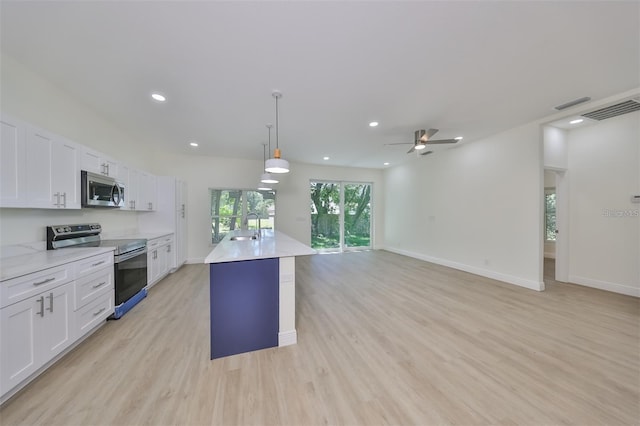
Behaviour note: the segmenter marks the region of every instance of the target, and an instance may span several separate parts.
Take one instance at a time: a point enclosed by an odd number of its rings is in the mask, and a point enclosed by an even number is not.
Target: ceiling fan
[[[455,143],[459,141],[456,139],[447,139],[433,140],[430,138],[440,130],[431,128],[431,129],[426,130],[423,129],[414,131],[414,138],[413,147],[406,153],[411,153],[415,151],[422,151],[419,155],[427,155],[433,153],[433,151],[423,151],[428,144],[446,144]],[[407,142],[405,143],[398,143],[384,144],[387,145],[394,145],[411,144],[411,142]]]

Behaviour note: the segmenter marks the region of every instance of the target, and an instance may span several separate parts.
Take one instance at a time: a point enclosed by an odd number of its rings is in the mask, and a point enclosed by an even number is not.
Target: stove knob
[[[57,229],[56,227],[56,232],[60,233],[64,232],[64,228],[62,227],[58,227]]]
[[[65,232],[71,232],[71,228],[69,227],[65,227]]]

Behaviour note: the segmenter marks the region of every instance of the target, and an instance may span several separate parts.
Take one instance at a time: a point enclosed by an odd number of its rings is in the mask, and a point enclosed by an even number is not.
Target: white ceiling
[[[411,142],[416,128],[440,128],[437,138],[465,137],[463,144],[554,113],[553,106],[584,96],[597,100],[640,86],[640,2],[523,1],[505,2],[395,2],[326,2],[142,2],[120,1],[88,2],[1,2],[1,50],[51,81],[135,137],[153,141],[168,151],[242,158],[262,158],[262,144],[267,138],[266,122],[274,122],[273,88],[283,92],[280,108],[280,147],[289,161],[362,167],[382,167],[382,162],[425,161],[404,153],[411,145],[388,147],[384,143]],[[165,93],[169,101],[164,104],[151,102],[148,95],[155,90]],[[197,151],[187,145],[192,138],[201,144]],[[372,119],[381,122],[377,129],[367,126]]]

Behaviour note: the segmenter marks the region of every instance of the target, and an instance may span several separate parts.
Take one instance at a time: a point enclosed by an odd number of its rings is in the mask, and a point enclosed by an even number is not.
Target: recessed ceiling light
[[[193,147],[197,147],[200,145],[197,142],[193,141],[188,144]]]
[[[383,165],[387,166],[391,163],[388,162],[384,162]]]
[[[155,100],[159,102],[164,102],[166,101],[166,97],[163,95],[159,93],[152,93],[151,97]]]
[[[325,161],[330,159],[330,157],[326,156],[322,158],[324,159],[322,160],[326,160]]]
[[[464,139],[463,138],[462,136],[457,136],[459,137],[455,137],[454,139],[459,141],[460,140]]]
[[[371,127],[375,127],[379,125],[379,123],[377,121],[373,121],[369,123],[370,128]]]
[[[570,121],[570,124],[576,124],[581,123],[585,120],[581,119],[575,119]]]

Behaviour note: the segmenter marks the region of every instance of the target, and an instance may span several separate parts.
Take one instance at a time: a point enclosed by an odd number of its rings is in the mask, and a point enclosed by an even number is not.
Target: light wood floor
[[[110,322],[1,408],[0,424],[93,425],[259,425],[374,424],[466,425],[639,424],[640,415],[640,304],[637,298],[547,280],[547,291],[540,293],[386,252],[379,251],[306,257],[297,259],[297,344],[209,361],[208,270],[205,265],[188,265],[151,289],[149,297],[119,321]]]

